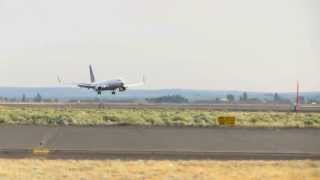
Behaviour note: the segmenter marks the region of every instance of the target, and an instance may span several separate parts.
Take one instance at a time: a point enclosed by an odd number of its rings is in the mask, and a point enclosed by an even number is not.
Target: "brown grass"
[[[18,160],[0,159],[0,179],[77,179],[128,179],[189,179],[232,180],[255,179],[262,180],[266,179],[293,180],[316,180],[320,179],[320,161],[168,161],[164,160],[158,161],[142,161],[101,160],[57,160],[35,159],[22,159]]]
[[[151,126],[155,125],[160,126],[197,126],[201,127],[206,126],[217,126],[217,118],[221,116],[236,116],[236,126],[263,127],[315,127],[320,128],[320,113],[303,113],[281,112],[230,112],[214,111],[208,110],[174,109],[91,109],[84,109],[66,108],[62,109],[52,108],[0,108],[0,125],[8,124],[51,125],[147,125]]]

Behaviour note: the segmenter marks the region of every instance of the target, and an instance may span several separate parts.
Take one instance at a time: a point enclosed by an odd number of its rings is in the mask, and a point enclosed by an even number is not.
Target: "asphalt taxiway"
[[[144,158],[212,159],[312,159],[320,159],[320,129],[314,128],[246,128],[242,127],[226,128],[213,127],[209,128],[181,127],[155,127],[133,126],[79,127],[60,127],[38,126],[0,126],[0,156],[5,157],[31,156],[34,148],[44,147],[49,151],[47,156],[54,158]]]

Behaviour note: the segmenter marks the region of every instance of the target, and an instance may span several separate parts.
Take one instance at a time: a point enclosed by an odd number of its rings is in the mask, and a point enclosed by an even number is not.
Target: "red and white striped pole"
[[[300,101],[300,94],[299,90],[300,92],[299,81],[297,81],[297,90],[296,94],[297,92],[296,96],[296,100],[295,111],[298,112],[299,111]]]

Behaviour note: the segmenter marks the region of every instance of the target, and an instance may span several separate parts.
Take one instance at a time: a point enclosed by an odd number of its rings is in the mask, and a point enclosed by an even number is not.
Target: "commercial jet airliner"
[[[142,78],[141,82],[132,84],[128,84],[126,83],[121,79],[106,80],[100,81],[96,81],[94,73],[91,65],[89,66],[90,76],[90,83],[71,83],[81,88],[86,88],[90,90],[91,89],[97,92],[98,95],[101,95],[102,91],[112,91],[112,94],[115,95],[117,90],[120,92],[126,91],[129,88],[137,86],[141,86],[145,84],[145,77]],[[59,77],[58,76],[58,80],[59,82],[64,84]]]

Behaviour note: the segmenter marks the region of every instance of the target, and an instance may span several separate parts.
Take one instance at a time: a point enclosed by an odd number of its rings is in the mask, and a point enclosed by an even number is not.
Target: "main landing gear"
[[[99,96],[100,95],[103,93],[100,91],[97,92]]]
[[[114,91],[112,91],[112,95],[115,95],[117,93]]]

